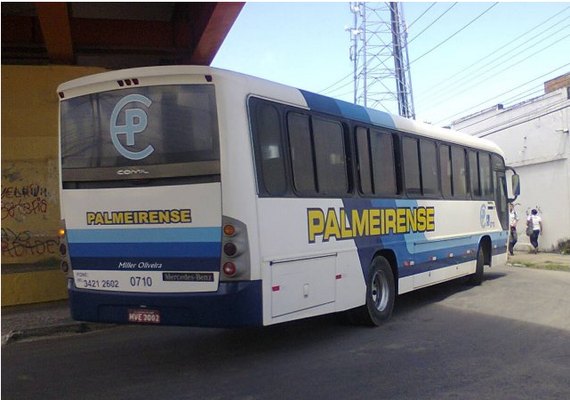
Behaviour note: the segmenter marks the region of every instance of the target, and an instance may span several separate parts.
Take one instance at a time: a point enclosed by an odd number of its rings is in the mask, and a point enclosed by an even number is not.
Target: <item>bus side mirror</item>
[[[517,197],[520,195],[520,180],[519,175],[513,175],[511,178],[511,183],[514,196]]]

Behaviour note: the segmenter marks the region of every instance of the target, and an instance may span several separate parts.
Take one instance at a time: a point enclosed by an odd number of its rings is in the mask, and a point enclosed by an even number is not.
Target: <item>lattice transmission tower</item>
[[[353,63],[354,103],[373,108],[382,108],[389,112],[398,114],[405,117],[415,119],[415,115],[407,47],[407,32],[401,3],[393,2],[385,3],[351,2],[350,9],[353,14],[354,24],[350,29],[351,37],[350,58]]]

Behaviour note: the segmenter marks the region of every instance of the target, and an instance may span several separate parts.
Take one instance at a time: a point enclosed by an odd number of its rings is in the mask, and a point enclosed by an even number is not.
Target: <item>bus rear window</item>
[[[142,166],[218,161],[220,156],[218,131],[214,87],[210,85],[166,85],[132,88],[91,94],[65,100],[61,102],[61,153],[63,170],[131,166]]]

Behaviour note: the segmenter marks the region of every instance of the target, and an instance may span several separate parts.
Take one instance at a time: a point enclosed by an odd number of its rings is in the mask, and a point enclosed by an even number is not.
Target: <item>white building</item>
[[[507,164],[515,169],[520,176],[521,184],[521,194],[515,202],[515,207],[520,219],[518,226],[519,240],[516,249],[523,249],[529,245],[529,239],[525,234],[526,216],[532,208],[537,208],[543,220],[544,233],[539,238],[539,250],[556,250],[560,241],[570,241],[570,73],[545,83],[545,94],[540,96],[506,108],[500,105],[463,118],[452,123],[452,128],[480,137],[486,138],[496,143],[504,150]]]

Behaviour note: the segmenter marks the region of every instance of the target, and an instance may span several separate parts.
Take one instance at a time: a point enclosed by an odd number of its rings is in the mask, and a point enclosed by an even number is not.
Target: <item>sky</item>
[[[416,119],[441,126],[500,103],[507,107],[543,94],[545,81],[570,72],[570,2],[457,2],[403,2],[403,11],[408,33],[408,54]],[[350,29],[354,24],[354,15],[351,11],[349,2],[301,2],[283,3],[247,2],[238,17],[213,61],[212,66],[252,75],[306,90],[353,102],[353,63],[349,58],[351,42]],[[369,30],[374,20],[389,19],[389,15],[384,9],[369,15]],[[397,114],[396,102],[384,100],[377,108]],[[391,78],[385,85],[392,84]]]

